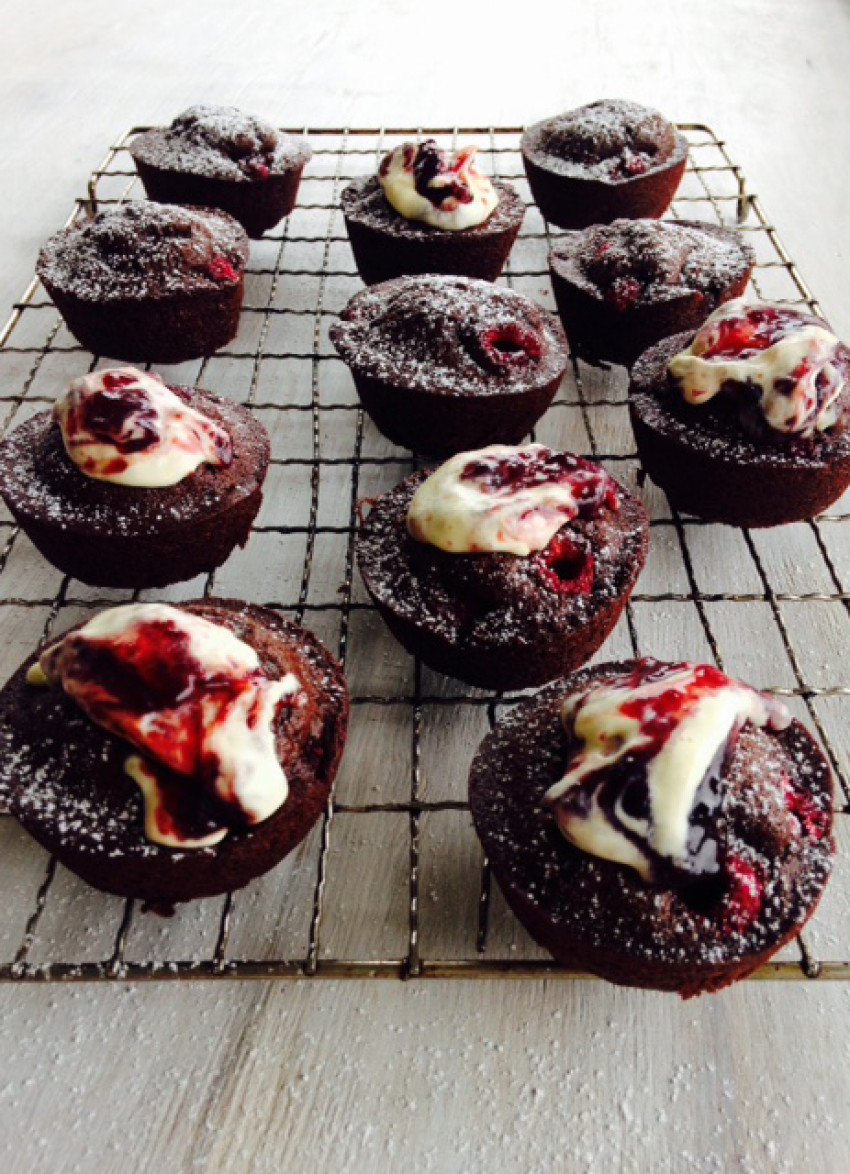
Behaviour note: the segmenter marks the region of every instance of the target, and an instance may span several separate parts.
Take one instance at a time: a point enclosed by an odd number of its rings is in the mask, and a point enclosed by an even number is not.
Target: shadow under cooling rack
[[[199,383],[251,406],[272,435],[272,456],[264,502],[248,545],[212,575],[155,594],[168,602],[211,594],[241,597],[284,610],[313,629],[345,662],[353,699],[351,732],[332,803],[312,835],[272,872],[236,894],[182,906],[171,920],[143,914],[134,903],[94,891],[45,855],[8,816],[0,817],[0,979],[26,981],[117,979],[580,977],[552,963],[517,924],[491,881],[466,806],[466,771],[477,744],[510,698],[475,690],[431,672],[408,656],[389,636],[352,573],[357,501],[390,489],[418,463],[381,436],[360,410],[350,377],[329,343],[327,329],[359,284],[338,204],[346,180],[372,171],[381,152],[412,133],[477,144],[492,174],[513,181],[530,204],[518,147],[522,128],[305,129],[315,154],[304,172],[299,204],[283,225],[252,246],[240,333],[227,349],[196,363],[158,369],[170,383]],[[536,440],[596,457],[646,500],[653,524],[651,556],[624,618],[603,649],[603,659],[645,654],[710,660],[785,698],[795,714],[815,728],[841,781],[836,875],[811,926],[755,976],[761,978],[850,977],[850,878],[847,874],[846,756],[850,740],[850,673],[841,650],[850,646],[850,543],[844,541],[850,506],[846,500],[813,522],[771,532],[741,531],[675,515],[652,485],[642,486],[627,413],[625,372],[573,364],[552,407],[537,427]],[[670,215],[738,226],[757,252],[752,286],[759,296],[820,309],[722,141],[706,126],[685,124],[690,162]],[[92,590],[50,568],[0,509],[0,679],[5,679],[34,646],[104,604],[146,598],[146,593]],[[61,388],[99,363],[70,337],[37,280],[32,280],[0,335],[0,405],[4,429],[50,404]],[[553,309],[547,266],[548,243],[557,236],[532,204],[502,280]],[[82,218],[99,207],[142,195],[126,146],[137,127],[112,146],[68,220]]]

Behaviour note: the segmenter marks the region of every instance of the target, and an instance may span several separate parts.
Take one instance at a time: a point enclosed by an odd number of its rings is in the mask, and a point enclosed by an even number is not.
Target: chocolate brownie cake
[[[174,606],[136,603],[104,612],[27,660],[0,693],[0,798],[29,833],[68,867],[99,889],[139,899],[158,912],[169,912],[175,903],[234,890],[271,868],[303,839],[326,805],[345,740],[349,700],[341,667],[312,634],[269,610],[233,600],[211,599]]]
[[[155,128],[136,137],[128,146],[149,199],[164,203],[195,205],[221,209],[237,219],[251,238],[259,238],[293,209],[303,169],[312,154],[307,141],[279,131],[267,123],[230,106],[195,105],[179,114],[168,127]]]
[[[502,269],[522,223],[526,207],[514,188],[505,182],[492,182],[475,167],[476,148],[470,147],[456,153],[440,150],[434,139],[404,144],[385,155],[377,175],[356,180],[342,192],[341,205],[353,253],[362,280],[369,285],[410,274],[447,273],[495,281]]]
[[[242,227],[224,212],[139,201],[104,210],[89,220],[66,227],[50,238],[39,254],[37,273],[73,336],[92,353],[134,361],[177,363],[212,354],[237,334],[244,289],[244,273],[249,254],[249,241]]]
[[[596,666],[554,683],[512,709],[483,741],[470,770],[470,802],[474,822],[493,871],[510,906],[533,937],[567,967],[587,970],[616,983],[678,992],[685,997],[719,989],[755,970],[801,929],[818,903],[831,869],[833,778],[814,737],[780,704],[710,667],[645,660]]]
[[[223,563],[236,545],[247,541],[251,524],[259,509],[270,452],[266,429],[247,409],[200,389],[166,387],[156,375],[127,368],[96,372],[74,382],[52,411],[42,411],[12,431],[0,444],[0,492],[16,521],[50,563],[84,582],[109,587],[159,587],[212,570]]]
[[[520,689],[547,681],[580,666],[598,649],[616,623],[646,559],[649,525],[644,507],[600,467],[580,457],[530,444],[520,447],[494,445],[478,451],[458,454],[433,473],[416,473],[374,503],[360,531],[356,553],[366,589],[394,636],[430,667],[483,689]]]
[[[524,165],[533,197],[545,219],[564,228],[578,229],[623,218],[659,217],[669,205],[685,171],[688,143],[660,113],[630,101],[605,99],[536,123],[524,132],[521,144]]]
[[[549,258],[552,282],[560,316],[574,352],[589,362],[605,361],[629,365],[653,343],[674,334],[696,329],[717,306],[744,293],[755,259],[752,250],[737,230],[697,221],[620,220],[567,234],[553,245]]]
[[[361,401],[380,431],[395,442],[421,452],[448,455],[494,442],[518,443],[531,429],[554,398],[568,361],[568,349],[556,318],[519,293],[484,281],[456,276],[432,275],[400,278],[374,286],[355,295],[331,329],[331,341],[352,372]]]
[[[720,307],[696,333],[673,336],[647,351],[634,365],[629,396],[631,418],[641,462],[652,480],[664,490],[674,508],[709,519],[744,526],[770,526],[812,518],[836,500],[850,483],[850,352],[818,317],[786,305],[748,304],[740,299]]]

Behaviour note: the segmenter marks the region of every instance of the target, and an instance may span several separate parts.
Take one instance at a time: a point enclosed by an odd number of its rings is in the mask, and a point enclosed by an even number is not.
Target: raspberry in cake
[[[521,146],[525,169],[535,202],[546,220],[563,228],[578,229],[623,218],[659,217],[668,207],[684,173],[688,143],[660,113],[631,101],[604,99],[534,124],[524,133]]]
[[[394,636],[431,668],[485,689],[521,689],[567,673],[590,658],[615,626],[646,558],[648,525],[645,508],[601,467],[585,459],[535,444],[520,446],[493,445],[481,450],[457,454],[433,473],[416,473],[374,503],[359,533],[357,556],[366,589]]]
[[[673,336],[647,351],[632,368],[630,412],[641,461],[647,473],[666,493],[673,507],[713,520],[744,526],[771,526],[812,518],[841,496],[850,483],[850,392],[850,353],[821,319],[794,307],[736,300],[721,306],[696,333]]]
[[[325,808],[345,740],[349,700],[341,667],[312,634],[267,609],[232,600],[210,599],[180,605],[132,604],[101,613],[51,644],[41,656],[31,655],[0,692],[0,796],[25,829],[64,864],[98,889],[139,899],[158,912],[169,913],[178,902],[234,890],[270,869],[302,840]]]
[[[721,304],[744,293],[754,262],[754,253],[738,231],[706,222],[644,220],[620,220],[564,235],[552,247],[549,258],[552,283],[560,316],[574,351],[587,361],[629,364],[659,339],[697,327]]]
[[[192,205],[221,209],[237,219],[251,238],[259,238],[293,210],[304,166],[312,155],[307,141],[279,131],[264,121],[230,106],[194,105],[178,115],[168,127],[156,128],[137,136],[128,146],[149,199],[162,203]]]
[[[138,201],[103,210],[89,220],[66,227],[49,239],[38,257],[37,273],[73,335],[84,348],[101,355],[132,361],[177,363],[211,354],[236,336],[244,290],[244,273],[249,254],[249,239],[235,219],[220,211]]]
[[[360,400],[381,432],[394,442],[424,453],[447,455],[497,442],[518,443],[533,427],[555,396],[568,362],[568,348],[556,318],[519,293],[484,281],[456,276],[432,275],[400,278],[371,287],[354,296],[330,331],[332,342],[352,372]]]
[[[834,779],[814,737],[779,703],[710,666],[645,660],[591,667],[555,683],[511,710],[482,742],[470,773],[470,803],[475,825],[496,878],[510,906],[534,938],[560,962],[625,985],[676,991],[685,997],[719,989],[757,969],[801,929],[816,907],[831,871]]]
[[[520,228],[526,208],[513,186],[488,180],[475,165],[476,148],[465,148],[456,153],[441,150],[433,139],[417,143],[405,143],[386,154],[376,175],[355,180],[342,192],[341,205],[357,269],[368,286],[407,274],[454,274],[495,281],[501,271]]]
[[[51,411],[39,412],[0,441],[0,492],[15,519],[42,554],[65,573],[90,584],[114,587],[159,587],[213,570],[224,562],[237,544],[244,545],[260,505],[270,452],[266,429],[247,409],[199,388],[167,387],[158,376],[127,367],[95,372],[75,381]]]

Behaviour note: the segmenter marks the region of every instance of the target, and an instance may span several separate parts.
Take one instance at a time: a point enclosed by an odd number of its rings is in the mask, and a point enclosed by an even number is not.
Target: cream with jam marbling
[[[733,752],[738,735],[747,720],[760,728],[785,729],[792,719],[785,706],[708,665],[664,664],[647,658],[617,677],[566,698],[561,711],[562,722],[573,744],[564,776],[546,792],[545,803],[553,808],[559,828],[568,840],[586,852],[633,868],[646,880],[684,883],[717,874],[719,867],[716,817],[721,801],[722,773]]]
[[[408,532],[416,539],[452,553],[501,552],[524,556],[545,549],[562,525],[577,517],[592,517],[604,504],[616,510],[619,498],[616,484],[603,468],[569,453],[556,452],[539,443],[519,446],[493,445],[474,451],[460,453],[448,460],[421,484],[411,500],[407,515]]]
[[[750,304],[739,298],[720,307],[705,321],[688,348],[670,359],[668,373],[677,381],[684,399],[691,405],[705,405],[721,392],[735,395],[746,409],[756,408],[767,427],[775,432],[807,437],[827,430],[837,422],[839,397],[847,384],[844,364],[836,362],[841,344],[837,337],[809,314],[784,305],[764,303]]]
[[[281,706],[298,705],[302,687],[293,672],[273,681],[261,668],[257,652],[223,626],[166,604],[131,604],[106,610],[47,649],[27,677],[31,684],[59,684],[91,720],[141,751],[126,758],[125,769],[144,794],[146,837],[154,843],[181,849],[204,847],[219,843],[230,831],[259,823],[273,815],[287,800],[288,781],[277,757],[274,724]]]
[[[482,224],[489,218],[498,203],[499,197],[491,181],[478,170],[474,162],[477,148],[473,146],[465,148],[456,153],[440,149],[432,138],[419,143],[406,142],[389,152],[381,162],[378,177],[386,198],[395,210],[406,219],[418,220],[437,228],[458,231]]]
[[[144,373],[131,366],[94,372],[72,382],[67,393],[55,402],[53,415],[61,431],[64,447],[71,461],[88,477],[121,485],[143,488],[165,487],[177,484],[204,463],[214,466],[228,466],[233,458],[231,438],[223,427],[187,404],[154,373]]]

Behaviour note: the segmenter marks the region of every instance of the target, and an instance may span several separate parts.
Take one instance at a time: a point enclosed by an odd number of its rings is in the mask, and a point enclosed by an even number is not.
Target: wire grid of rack
[[[387,490],[420,463],[382,438],[357,404],[350,377],[327,341],[327,327],[359,285],[337,202],[346,180],[370,172],[383,151],[412,134],[477,144],[493,175],[513,181],[530,201],[518,151],[522,128],[302,129],[314,146],[296,209],[283,225],[252,246],[241,331],[230,347],[199,363],[159,369],[172,382],[195,382],[248,403],[270,428],[273,450],[265,502],[246,549],[209,577],[155,595],[176,601],[204,594],[237,595],[281,609],[314,629],[345,662],[352,691],[352,731],[334,798],[314,834],[277,869],[242,892],[182,908],[172,921],[141,914],[134,903],[89,890],[31,843],[7,815],[0,819],[0,880],[6,894],[6,922],[0,921],[0,979],[24,981],[99,979],[579,976],[552,963],[519,929],[492,882],[470,827],[463,780],[478,740],[512,698],[474,690],[429,671],[397,647],[376,616],[353,573],[358,499]],[[850,637],[850,558],[840,546],[849,511],[844,501],[813,522],[770,532],[739,531],[672,514],[663,495],[646,485],[653,540],[651,557],[623,620],[598,658],[643,654],[711,660],[782,696],[817,731],[839,778],[838,841],[847,843],[845,757],[850,745],[850,677],[841,660],[842,637]],[[690,147],[688,168],[670,215],[737,225],[757,251],[753,288],[761,296],[820,309],[722,141],[705,125],[684,124]],[[4,512],[0,517],[0,633],[6,636],[5,677],[32,647],[98,606],[139,597],[139,593],[93,590],[48,568]],[[99,365],[69,334],[35,278],[0,335],[0,395],[4,429],[48,405],[67,380]],[[626,373],[574,363],[536,438],[591,455],[632,487],[641,481],[626,413]],[[758,978],[850,977],[850,878],[838,875],[810,929],[759,971]],[[548,244],[557,234],[531,206],[502,280],[553,308],[547,265]],[[126,147],[136,127],[111,147],[68,221],[142,194]]]

